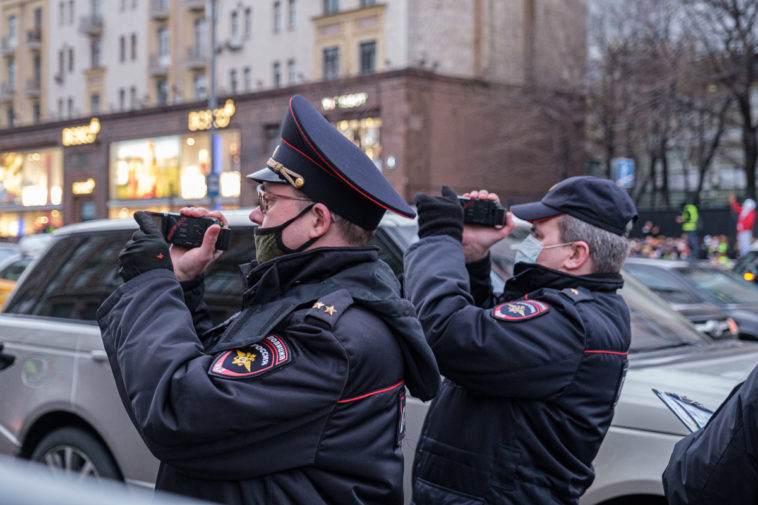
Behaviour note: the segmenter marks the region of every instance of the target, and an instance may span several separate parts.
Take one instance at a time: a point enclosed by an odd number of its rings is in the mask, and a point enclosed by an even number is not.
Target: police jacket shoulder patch
[[[534,300],[521,300],[509,302],[496,306],[493,311],[493,316],[497,319],[512,322],[516,322],[531,319],[547,313],[550,307],[545,302]]]
[[[293,359],[288,342],[282,337],[271,334],[260,341],[240,349],[233,349],[224,351],[216,355],[209,370],[209,375],[230,379],[249,379],[266,374],[291,363]]]

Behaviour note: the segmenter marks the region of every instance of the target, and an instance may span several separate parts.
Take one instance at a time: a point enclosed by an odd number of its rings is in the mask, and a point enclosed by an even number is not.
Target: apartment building
[[[216,0],[215,31],[210,23],[210,0],[0,0],[0,238],[90,218],[125,216],[138,209],[175,209],[187,204],[236,207],[256,204],[254,193],[241,176],[264,164],[275,142],[288,97],[297,92],[312,101],[337,128],[363,148],[399,192],[411,201],[416,191],[436,191],[442,183],[493,188],[514,202],[540,195],[551,182],[583,171],[581,117],[557,119],[554,108],[544,106],[545,97],[553,93],[574,96],[584,72],[587,1],[575,0]],[[218,106],[214,112],[208,107],[212,90]],[[211,59],[212,37],[217,50]]]

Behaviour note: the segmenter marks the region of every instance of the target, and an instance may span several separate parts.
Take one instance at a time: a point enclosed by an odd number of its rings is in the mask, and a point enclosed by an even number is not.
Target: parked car
[[[0,342],[5,342],[3,353],[16,359],[0,376],[0,452],[63,467],[77,472],[120,480],[149,487],[156,475],[157,461],[149,454],[121,405],[94,319],[97,307],[121,282],[116,273],[116,257],[136,225],[131,220],[93,221],[58,229],[48,250],[25,269],[0,318]],[[595,461],[597,478],[581,502],[585,505],[609,505],[613,503],[664,504],[660,476],[675,443],[687,430],[652,392],[652,388],[684,394],[714,410],[737,381],[745,377],[758,359],[758,344],[734,340],[715,342],[695,330],[688,321],[639,283],[630,278],[621,292],[630,305],[633,329],[629,371],[610,431]],[[247,219],[247,211],[226,211],[232,232],[230,250],[211,266],[206,277],[207,298],[215,319],[220,321],[239,307],[242,286],[235,266],[253,257],[252,225]],[[402,252],[415,238],[415,225],[410,221],[389,216],[381,225],[376,240],[382,256],[399,275],[402,271]],[[404,446],[406,502],[410,499],[410,477],[414,453],[428,404],[411,398],[407,404],[406,442]],[[512,244],[506,244],[510,258],[493,253],[494,264],[512,262]],[[525,236],[523,230],[513,236]]]
[[[14,253],[0,258],[0,310],[1,310],[8,296],[14,288],[18,279],[25,269],[36,255],[40,254],[48,244],[51,238],[49,234],[42,235],[31,235],[23,238],[15,248],[0,248],[0,251],[10,250],[15,251]]]
[[[14,243],[6,242],[0,242],[0,261],[1,261],[10,256],[14,255],[18,253],[18,245]]]
[[[758,285],[747,283],[731,272],[707,263],[691,263],[686,261],[637,258],[629,258],[624,269],[662,297],[674,308],[686,314],[688,309],[696,309],[705,306],[714,306],[737,323],[739,337],[748,340],[758,340]]]
[[[758,241],[755,241],[748,252],[737,260],[732,268],[733,271],[745,280],[754,283],[758,283]]]

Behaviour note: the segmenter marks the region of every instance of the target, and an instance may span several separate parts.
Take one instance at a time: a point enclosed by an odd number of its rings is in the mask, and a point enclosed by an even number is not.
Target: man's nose
[[[249,219],[253,222],[260,226],[262,224],[263,218],[263,214],[260,209],[260,206],[256,206],[250,213],[249,215]]]

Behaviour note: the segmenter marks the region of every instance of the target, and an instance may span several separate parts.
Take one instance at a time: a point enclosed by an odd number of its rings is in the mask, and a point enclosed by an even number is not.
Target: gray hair
[[[594,273],[615,273],[619,272],[629,253],[630,245],[627,237],[632,227],[632,221],[627,223],[625,236],[620,236],[568,215],[564,214],[559,217],[557,222],[562,242],[584,241],[589,247],[589,253],[594,265]]]

